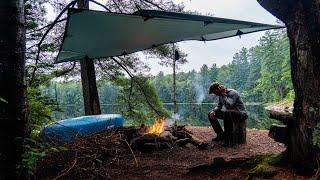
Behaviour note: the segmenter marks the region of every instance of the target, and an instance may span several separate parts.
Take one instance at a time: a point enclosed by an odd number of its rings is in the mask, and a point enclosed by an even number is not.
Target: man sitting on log
[[[219,101],[217,106],[213,110],[209,112],[208,116],[213,129],[218,136],[212,140],[215,141],[220,141],[225,140],[225,146],[230,146],[234,143],[244,143],[246,134],[245,125],[245,120],[248,118],[246,110],[244,105],[239,94],[236,90],[232,89],[228,89],[222,85],[218,83],[212,83],[209,88],[209,94],[214,94],[219,97]],[[245,132],[237,132],[241,134],[233,134],[234,130],[234,124],[239,122],[244,122],[244,128],[241,129]],[[234,142],[234,136],[238,136],[242,134],[244,134],[244,140],[237,140],[239,142]],[[218,121],[218,118],[224,120],[224,132]]]

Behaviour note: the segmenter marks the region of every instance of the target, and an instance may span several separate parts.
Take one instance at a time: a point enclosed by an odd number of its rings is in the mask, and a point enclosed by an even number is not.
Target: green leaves
[[[313,145],[319,148],[320,148],[320,123],[318,123],[314,129],[312,133],[312,139]]]
[[[45,157],[46,155],[45,149],[43,147],[37,148],[29,147],[31,146],[27,145],[26,144],[24,153],[22,155],[22,159],[21,163],[17,166],[17,171],[20,172],[24,173],[29,176],[31,177],[35,173],[37,162],[39,159]]]
[[[162,103],[157,94],[154,86],[150,84],[148,77],[139,76],[134,78],[136,79],[133,83],[131,88],[131,80],[127,78],[122,77],[118,77],[115,84],[119,87],[118,103],[122,105],[122,108],[120,108],[121,114],[125,115],[126,117],[134,122],[134,124],[139,124],[146,123],[148,119],[152,119],[157,116],[158,116],[155,111],[156,109],[162,115],[160,116],[169,117],[169,112],[163,107]],[[135,81],[137,81],[141,85],[142,89],[139,86]]]
[[[0,97],[0,102],[7,103],[9,102],[4,99],[5,98]]]
[[[51,122],[53,122],[52,114],[56,107],[56,103],[51,99],[43,95],[39,88],[33,88],[29,87],[27,90],[28,94],[27,99],[28,97],[28,103],[30,115],[29,113],[30,125],[32,131],[37,131],[37,132],[45,125]]]
[[[41,45],[41,49],[46,51],[55,52],[56,48],[55,49],[55,44],[53,43],[45,43]]]

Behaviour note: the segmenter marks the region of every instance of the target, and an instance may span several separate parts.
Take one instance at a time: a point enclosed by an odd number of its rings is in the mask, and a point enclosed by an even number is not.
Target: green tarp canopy
[[[207,41],[220,39],[260,31],[279,28],[283,27],[272,25],[228,19],[205,16],[187,14],[152,10],[140,10],[132,14],[109,13],[109,12],[75,9],[69,9],[67,23],[63,41],[55,63],[70,61],[80,60],[86,57],[93,59],[124,55],[150,48],[164,44],[190,40]]]

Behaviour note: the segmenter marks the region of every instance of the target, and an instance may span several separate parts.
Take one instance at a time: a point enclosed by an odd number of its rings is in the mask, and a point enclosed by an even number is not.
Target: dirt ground
[[[227,159],[238,157],[248,157],[270,152],[271,153],[280,153],[285,150],[285,146],[272,140],[268,135],[268,131],[264,130],[247,130],[247,144],[239,145],[232,147],[223,147],[221,142],[210,142],[214,135],[212,128],[206,127],[188,127],[192,132],[195,138],[209,143],[209,147],[205,150],[200,150],[190,144],[182,147],[175,147],[170,149],[160,150],[150,153],[144,153],[137,151],[132,152],[126,142],[120,140],[119,134],[112,132],[105,132],[81,139],[73,143],[62,145],[67,148],[56,147],[57,152],[52,152],[38,163],[36,179],[135,179],[245,179],[250,169],[237,168],[221,169],[210,171],[206,170],[194,172],[190,172],[190,168],[200,165],[210,163],[214,157],[223,157]],[[279,173],[271,179],[306,179],[311,178],[297,175],[290,167],[277,167]]]

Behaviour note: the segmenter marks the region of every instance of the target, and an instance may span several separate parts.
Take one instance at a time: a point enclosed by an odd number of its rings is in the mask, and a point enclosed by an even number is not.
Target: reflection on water
[[[187,124],[201,126],[209,126],[210,124],[207,118],[208,112],[216,105],[212,103],[178,103],[178,114],[180,115],[180,119],[178,120],[178,124]],[[260,103],[247,103],[246,106],[248,113],[247,128],[254,128],[265,129],[269,128],[271,124],[276,121],[269,119],[263,105]],[[66,106],[60,105],[60,107],[65,112],[55,112],[54,115],[57,120],[64,119],[80,116],[84,114],[83,107],[79,107],[74,105],[70,105]],[[110,104],[101,104],[102,113],[119,113],[119,109],[120,105]],[[165,103],[164,106],[169,110],[173,109],[173,103]]]

